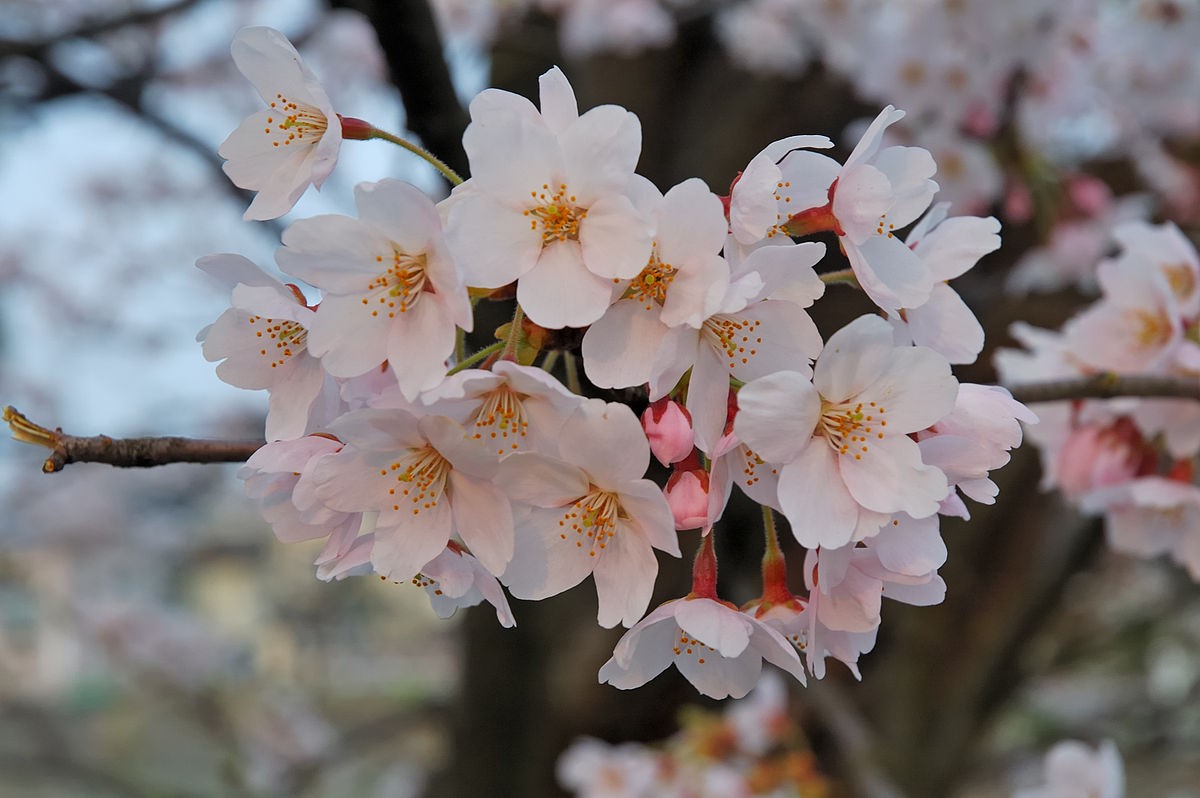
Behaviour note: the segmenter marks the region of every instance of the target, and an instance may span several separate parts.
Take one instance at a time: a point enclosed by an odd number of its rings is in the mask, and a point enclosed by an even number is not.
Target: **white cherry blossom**
[[[329,403],[320,400],[326,385],[326,375],[319,362],[308,350],[308,340],[315,316],[298,291],[270,277],[248,260],[238,255],[226,254],[203,257],[196,263],[199,268],[226,282],[233,282],[232,307],[198,334],[204,356],[209,361],[223,360],[217,367],[217,377],[236,387],[253,390],[268,390],[270,395],[266,427],[267,440],[299,438],[313,425],[325,422]]]
[[[496,460],[468,441],[464,429],[450,418],[437,415],[416,416],[404,410],[367,409],[347,413],[330,426],[330,431],[347,445],[337,454],[323,459],[314,470],[317,497],[330,509],[351,512],[375,513],[372,564],[381,576],[397,581],[409,580],[445,548],[455,534],[493,575],[501,573],[513,555],[513,516],[506,496],[491,482]]]
[[[653,549],[680,556],[672,513],[659,487],[643,477],[649,464],[650,450],[638,419],[627,406],[592,399],[584,401],[563,426],[558,440],[559,458],[531,452],[515,452],[500,463],[497,481],[515,504],[526,507],[517,513],[515,553],[501,580],[517,598],[542,599],[562,592],[594,574],[599,606],[598,619],[601,626],[631,625],[648,606],[658,568]]]
[[[541,111],[520,96],[495,89],[485,90],[470,103],[471,120],[463,139],[471,167],[471,179],[457,188],[445,207],[448,239],[470,285],[494,289],[518,279],[517,300],[531,320],[546,328],[583,327],[599,319],[613,299],[614,282],[633,278],[646,266],[651,250],[653,226],[640,215],[627,193],[641,148],[641,127],[635,115],[617,106],[599,106],[579,116],[574,93],[562,72],[556,67],[541,76]]]
[[[934,424],[953,408],[958,386],[944,357],[922,347],[894,347],[891,327],[879,317],[863,316],[833,334],[817,361],[812,382],[798,372],[781,371],[746,384],[740,391],[734,429],[738,437],[768,462],[779,464],[779,503],[798,541],[804,546],[836,548],[874,534],[893,513],[905,512],[917,519],[934,514],[949,491],[944,473],[922,461],[918,445],[907,436]]]
[[[599,680],[624,690],[639,687],[657,676],[672,664],[704,695],[717,699],[743,697],[757,684],[764,659],[789,673],[804,684],[806,679],[803,667],[795,650],[779,632],[752,616],[741,612],[733,605],[712,598],[689,596],[664,603],[627,631],[615,647],[613,655],[599,671]]]
[[[337,215],[324,215],[297,221],[283,235],[283,246],[276,255],[280,268],[325,291],[310,333],[309,347],[331,374],[349,379],[379,367],[385,360],[397,366],[393,371],[406,398],[413,401],[421,391],[435,387],[445,375],[445,362],[453,351],[457,326],[467,330],[473,326],[469,299],[442,236],[440,219],[431,200],[412,185],[394,179],[360,184],[354,190],[359,219]]]
[[[319,188],[335,166],[342,137],[341,122],[324,90],[288,40],[279,31],[265,27],[242,28],[235,36],[231,50],[236,66],[253,85],[269,108],[249,116],[220,146],[219,153],[226,161],[224,171],[237,186],[259,192],[243,216],[247,220],[267,220],[276,218],[288,212],[310,184]]]
[[[450,618],[459,608],[478,605],[486,600],[495,608],[497,619],[504,628],[511,628],[516,624],[506,597],[496,578],[473,556],[452,542],[450,546],[423,567],[412,579],[413,584],[424,589],[428,596],[435,614],[440,618]]]

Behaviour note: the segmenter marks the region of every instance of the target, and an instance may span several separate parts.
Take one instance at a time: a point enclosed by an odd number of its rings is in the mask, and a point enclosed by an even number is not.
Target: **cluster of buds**
[[[933,206],[935,161],[923,148],[882,145],[884,132],[904,114],[887,106],[842,164],[820,152],[833,144],[823,136],[794,136],[768,144],[734,180],[728,197],[691,178],[663,192],[635,172],[642,140],[638,117],[612,104],[580,113],[571,85],[557,67],[541,76],[539,106],[506,91],[486,90],[473,99],[463,141],[472,174],[464,181],[429,155],[456,187],[437,204],[412,185],[391,178],[356,187],[357,218],[324,214],[288,226],[276,258],[280,270],[321,292],[316,304],[236,254],[206,257],[198,264],[232,288],[232,307],[201,335],[205,353],[228,383],[270,392],[266,446],[249,460],[242,475],[281,540],[327,539],[316,565],[322,579],[365,573],[425,587],[440,614],[488,600],[505,626],[516,622],[505,595],[543,600],[593,577],[601,627],[630,626],[599,678],[624,689],[639,686],[673,663],[706,696],[743,696],[754,686],[764,658],[799,679],[823,675],[827,655],[851,667],[873,646],[883,597],[921,605],[942,600],[940,515],[968,516],[963,496],[989,504],[997,494],[988,472],[1004,464],[1032,415],[1000,388],[958,384],[950,364],[973,362],[984,344],[979,323],[948,283],[1000,245],[994,218],[948,217],[945,204]],[[240,31],[232,54],[269,106],[242,125],[221,148],[233,181],[259,191],[248,218],[281,214],[328,173],[342,137],[395,139],[362,121],[338,117],[288,41],[271,29]],[[764,509],[763,595],[742,609],[718,597],[713,532],[735,484]],[[657,552],[680,557],[680,529],[703,534],[690,593],[647,612],[658,569]],[[858,285],[879,308],[824,338],[806,311],[830,283]],[[467,355],[462,336],[474,326],[473,301],[516,297],[515,315],[491,346]],[[804,590],[790,589],[774,524],[779,512],[806,553]],[[803,237],[833,233],[849,268],[817,273],[827,246]],[[652,451],[675,470],[665,489],[645,477]],[[651,403],[640,421],[629,403]]]

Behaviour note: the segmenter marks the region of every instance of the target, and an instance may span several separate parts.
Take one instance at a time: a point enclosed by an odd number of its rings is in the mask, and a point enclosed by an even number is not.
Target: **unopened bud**
[[[674,517],[676,530],[703,528],[708,525],[708,501],[709,474],[700,468],[695,470],[676,470],[668,480],[665,490],[666,498]]]
[[[686,458],[694,450],[694,438],[690,415],[686,409],[671,399],[664,397],[651,404],[642,414],[642,424],[652,452],[665,467]]]

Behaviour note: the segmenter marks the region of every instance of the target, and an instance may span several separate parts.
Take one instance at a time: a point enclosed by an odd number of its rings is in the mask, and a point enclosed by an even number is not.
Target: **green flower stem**
[[[505,342],[496,342],[480,350],[459,362],[447,372],[447,376],[451,375],[470,367],[492,355],[500,351],[505,346]]]
[[[852,269],[846,269],[825,273],[818,275],[825,284],[844,283],[857,288],[861,288],[857,278]]]
[[[441,160],[425,149],[404,139],[377,128],[371,128],[370,138],[384,140],[397,145],[413,153],[430,164],[450,182],[453,186],[457,186],[464,182],[462,177]]]

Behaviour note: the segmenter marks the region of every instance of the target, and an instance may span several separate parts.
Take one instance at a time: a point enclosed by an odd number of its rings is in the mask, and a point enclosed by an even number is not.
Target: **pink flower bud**
[[[1082,174],[1071,178],[1067,185],[1067,193],[1075,207],[1084,214],[1090,216],[1097,216],[1108,210],[1112,203],[1112,192],[1104,182],[1090,175]]]
[[[1033,202],[1032,195],[1027,185],[1023,181],[1012,180],[1006,188],[1003,204],[1003,210],[1005,218],[1012,223],[1024,223],[1033,217]]]
[[[690,415],[687,410],[671,399],[664,397],[651,404],[642,415],[642,424],[652,452],[664,466],[668,466],[685,458],[695,447]]]
[[[1095,489],[1120,484],[1136,477],[1144,471],[1147,458],[1153,459],[1153,452],[1148,449],[1132,422],[1123,418],[1108,427],[1089,425],[1074,429],[1059,450],[1057,466],[1059,485],[1065,494],[1076,497]]]
[[[676,530],[703,528],[708,525],[708,501],[709,475],[705,470],[675,470],[667,482],[665,490],[666,498],[674,516]]]

